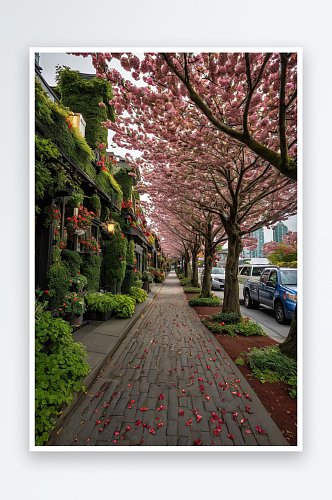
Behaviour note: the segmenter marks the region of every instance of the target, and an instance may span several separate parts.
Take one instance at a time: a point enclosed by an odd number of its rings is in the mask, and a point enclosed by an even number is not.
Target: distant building
[[[250,259],[250,250],[246,249],[248,248],[243,248],[242,252],[241,253],[239,258],[242,259]]]
[[[281,222],[279,222],[273,231],[273,241],[278,242],[282,242],[282,239],[284,235],[288,232],[288,227]]]
[[[263,228],[260,228],[252,233],[251,236],[252,236],[258,240],[256,249],[250,251],[250,258],[260,258],[265,257],[264,252],[263,254],[262,248],[264,244],[264,232]]]

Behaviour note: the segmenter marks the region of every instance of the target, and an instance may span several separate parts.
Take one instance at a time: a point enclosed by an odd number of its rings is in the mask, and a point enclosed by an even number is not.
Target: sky
[[[56,85],[55,79],[56,69],[57,65],[63,65],[67,66],[73,70],[78,70],[83,73],[96,73],[91,61],[91,57],[76,56],[64,53],[54,52],[55,53],[48,52],[46,53],[40,52],[40,65],[42,68],[42,74],[44,78],[50,86]],[[140,152],[117,147],[113,148],[109,147],[115,154],[123,156],[128,152],[130,154],[134,157],[140,156]],[[124,72],[126,79],[130,80],[137,85],[140,83],[132,79],[130,73],[123,70],[118,60],[112,59],[112,65],[120,72]],[[297,215],[291,217],[283,223],[288,227],[288,231],[297,231]],[[264,227],[264,241],[265,243],[273,240],[273,231]],[[108,143],[112,145],[112,133],[110,130]]]

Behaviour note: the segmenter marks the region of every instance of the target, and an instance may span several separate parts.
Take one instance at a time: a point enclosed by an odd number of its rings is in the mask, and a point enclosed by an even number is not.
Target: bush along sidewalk
[[[218,306],[222,305],[220,299],[216,296],[206,298],[202,298],[199,296],[195,297],[193,297],[189,299],[188,304],[191,306]]]
[[[281,381],[290,385],[289,391],[289,395],[293,398],[297,396],[297,362],[281,352],[278,345],[275,345],[260,349],[254,348],[247,355],[248,361],[248,365],[252,370],[253,375],[259,379],[263,383]]]
[[[97,292],[95,293],[88,293],[85,298],[86,304],[88,311],[89,316],[93,312],[101,313],[105,314],[109,314],[108,320],[109,319],[113,310],[117,317],[126,318],[131,317],[135,310],[136,299],[132,296],[126,295],[114,295],[109,292],[105,293]],[[105,321],[105,318],[100,320]],[[142,290],[143,294],[145,292]]]
[[[90,372],[90,367],[84,359],[87,355],[82,344],[73,342],[72,329],[68,323],[60,318],[53,318],[50,311],[46,311],[47,302],[38,302],[41,295],[37,291],[35,305],[35,443],[37,447],[46,443],[60,413],[63,406],[71,403],[74,392],[84,391],[85,387],[81,385],[83,379]]]

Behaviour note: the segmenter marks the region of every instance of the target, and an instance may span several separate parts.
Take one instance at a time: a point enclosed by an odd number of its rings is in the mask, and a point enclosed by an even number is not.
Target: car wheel
[[[283,306],[281,302],[279,301],[278,301],[275,306],[274,312],[276,321],[280,324],[285,324],[286,322],[286,317],[285,315]]]
[[[249,309],[252,308],[252,299],[251,301],[250,295],[248,291],[245,292],[244,303],[245,307]]]

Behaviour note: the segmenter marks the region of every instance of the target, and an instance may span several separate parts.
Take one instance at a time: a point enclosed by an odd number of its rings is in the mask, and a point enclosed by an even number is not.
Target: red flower
[[[48,290],[44,290],[46,291],[44,292],[48,294],[50,292]]]

